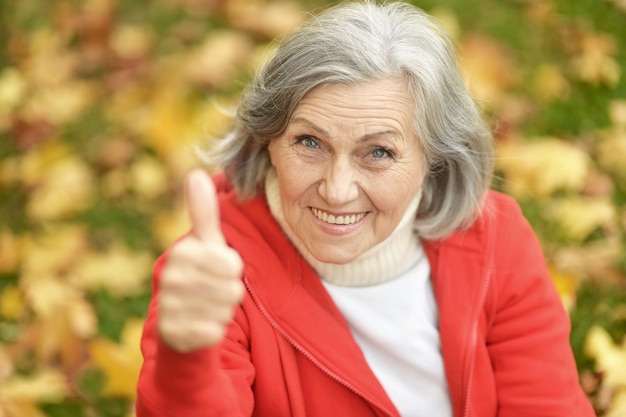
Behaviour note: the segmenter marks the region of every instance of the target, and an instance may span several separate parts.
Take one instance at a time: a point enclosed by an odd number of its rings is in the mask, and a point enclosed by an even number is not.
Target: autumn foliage
[[[141,361],[138,343],[150,292],[150,272],[155,258],[188,227],[182,205],[181,184],[184,174],[200,164],[193,147],[225,131],[240,90],[280,37],[307,17],[306,11],[327,6],[324,0],[154,0],[142,2],[129,0],[0,0],[0,347],[0,417],[132,416],[135,385]],[[456,41],[462,72],[492,126],[498,142],[496,188],[516,196],[541,239],[553,277],[572,318],[572,340],[584,387],[601,417],[626,416],[626,6],[625,0],[414,0],[441,21]]]

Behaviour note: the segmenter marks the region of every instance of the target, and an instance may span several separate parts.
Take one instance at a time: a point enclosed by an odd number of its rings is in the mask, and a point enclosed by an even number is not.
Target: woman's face
[[[349,262],[388,237],[399,223],[408,205],[421,186],[426,170],[424,155],[413,128],[412,104],[405,82],[394,79],[358,85],[327,84],[317,87],[308,93],[296,108],[284,133],[270,142],[269,149],[272,165],[276,168],[284,217],[289,228],[313,256],[321,262],[341,264]]]

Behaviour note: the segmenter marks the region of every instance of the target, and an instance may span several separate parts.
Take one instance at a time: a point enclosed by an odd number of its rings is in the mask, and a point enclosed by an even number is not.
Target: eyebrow
[[[395,129],[391,129],[387,130],[364,134],[360,139],[361,142],[365,142],[373,139],[377,137],[382,136],[389,135],[396,136],[401,139],[403,139],[402,134]],[[296,123],[300,122],[305,124],[312,129],[324,136],[329,137],[330,135],[326,130],[318,126],[314,123],[303,117],[294,117],[291,122]]]

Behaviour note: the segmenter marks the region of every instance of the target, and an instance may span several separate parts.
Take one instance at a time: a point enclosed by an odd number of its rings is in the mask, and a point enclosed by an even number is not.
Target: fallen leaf
[[[621,181],[626,181],[626,128],[616,127],[606,130],[601,136],[601,140],[598,141],[596,151],[598,164],[603,168],[617,176]]]
[[[194,83],[211,86],[222,86],[230,84],[240,70],[248,60],[253,50],[253,46],[250,38],[238,32],[225,30],[213,32],[206,39],[196,50],[192,51],[186,60],[184,72],[187,78]]]
[[[609,113],[610,119],[615,126],[619,128],[626,128],[626,100],[622,99],[623,100],[613,100],[609,102]]]
[[[99,86],[95,83],[80,81],[71,81],[49,86],[44,86],[39,88],[36,93],[29,98],[24,105],[21,115],[28,120],[44,120],[49,122],[56,126],[62,125],[75,119],[89,107],[99,95]]]
[[[131,251],[122,244],[116,243],[105,251],[90,254],[79,261],[73,274],[72,281],[76,286],[87,290],[94,290],[102,288],[109,290],[115,297],[120,297],[136,295],[145,290],[145,283],[150,276],[153,257],[149,252],[139,252]]]
[[[516,67],[505,46],[490,38],[476,35],[465,37],[459,47],[459,60],[461,71],[472,94],[480,104],[489,109],[496,108],[506,95],[506,91],[517,84],[519,78]]]
[[[570,85],[561,68],[555,65],[545,64],[538,67],[536,71],[534,84],[539,98],[545,101],[549,101],[565,99],[569,96],[571,89]]]
[[[575,75],[582,81],[595,85],[607,85],[613,87],[618,84],[621,76],[621,67],[613,55],[617,49],[615,40],[611,35],[604,33],[591,33],[583,32],[580,46],[581,50],[580,54],[571,59],[570,65]]]
[[[593,232],[598,228],[616,228],[617,214],[615,204],[608,198],[594,198],[574,196],[570,196],[565,198],[556,199],[550,202],[548,210],[549,214],[553,221],[557,222],[562,230],[570,240],[580,242],[585,240]]]
[[[20,184],[26,189],[32,189],[44,181],[48,174],[52,166],[62,159],[72,156],[73,152],[67,145],[55,140],[43,144],[19,156],[7,161],[7,165],[3,170],[3,175],[6,179],[7,183],[15,183]]]
[[[615,275],[614,271],[622,258],[625,249],[622,240],[617,236],[606,238],[606,239],[582,245],[582,244],[575,245],[573,244],[560,246],[550,255],[550,259],[555,268],[563,273],[570,274],[577,277],[581,280],[591,278],[601,280],[608,280]]]
[[[170,211],[161,211],[152,219],[152,225],[156,239],[161,249],[164,250],[173,244],[174,241],[190,230],[190,224],[184,208],[182,206]]]
[[[92,199],[95,189],[94,176],[90,167],[87,163],[76,156],[69,156],[57,162],[51,166],[46,176],[30,196],[26,209],[28,217],[35,221],[47,221],[62,218],[85,209],[92,204]]]
[[[576,291],[580,282],[579,278],[571,274],[564,273],[553,268],[550,268],[551,277],[558,291],[564,306],[567,311],[573,311],[576,303]]]
[[[143,329],[143,321],[134,319],[127,321],[122,332],[120,343],[118,344],[106,338],[99,338],[93,341],[90,345],[90,351],[92,356],[93,362],[102,369],[106,377],[106,381],[104,391],[104,395],[118,395],[131,398],[135,398],[136,394],[136,384],[143,359],[139,347],[140,340]]]
[[[13,320],[18,320],[23,317],[26,311],[25,305],[21,291],[16,285],[6,285],[0,293],[0,316],[6,319]]]
[[[134,156],[137,151],[137,146],[130,138],[124,137],[114,137],[106,140],[97,151],[97,160],[99,164],[108,169],[114,169],[119,166],[126,165],[129,160]]]
[[[496,162],[498,169],[502,171],[505,177],[504,186],[506,190],[517,197],[523,197],[532,196],[538,198],[548,197],[558,190],[579,191],[584,187],[590,165],[590,158],[584,151],[572,144],[553,138],[547,137],[524,143],[510,141],[501,143],[498,149]]]
[[[29,235],[24,237],[24,253],[28,255],[24,257],[21,272],[21,282],[31,279],[35,280],[50,275],[58,275],[72,267],[76,261],[87,253],[88,245],[87,233],[83,225],[66,225],[49,227],[38,233]]]
[[[271,2],[255,0],[231,0],[225,3],[226,9],[227,20],[233,27],[259,34],[273,39],[286,34],[292,31],[303,22],[307,16],[299,4],[293,1],[277,1]]]
[[[104,194],[109,198],[116,198],[125,195],[129,190],[130,182],[128,169],[125,167],[120,167],[106,173],[101,179],[100,183]]]
[[[622,389],[617,390],[613,396],[609,407],[607,411],[603,415],[603,417],[622,417],[626,416],[626,385],[620,388]]]
[[[26,376],[16,375],[0,383],[0,398],[9,402],[26,402],[33,403],[41,401],[49,401],[53,402],[61,400],[69,393],[69,388],[66,377],[58,371],[53,369],[42,370],[32,375]]]
[[[618,8],[622,10],[624,12],[626,12],[626,0],[608,0],[611,2]]]
[[[165,192],[168,186],[168,178],[163,163],[152,157],[144,155],[132,164],[129,170],[129,178],[132,189],[140,196],[149,199],[153,199],[159,196]]]
[[[123,24],[115,27],[112,34],[109,43],[112,50],[120,57],[126,59],[135,59],[147,55],[154,41],[155,34],[151,28],[145,25],[129,24]]]
[[[145,144],[156,151],[158,156],[164,159],[181,147],[198,138],[199,132],[191,124],[191,117],[187,93],[182,86],[174,84],[168,86],[164,86],[156,92],[149,108],[146,109],[149,116],[141,127],[141,135]]]
[[[606,173],[593,168],[589,173],[583,189],[581,191],[582,195],[589,197],[602,198],[612,198],[615,189],[614,180]]]
[[[0,116],[7,114],[15,110],[22,101],[26,93],[27,87],[27,81],[19,70],[13,67],[6,67],[0,74]]]
[[[32,32],[28,38],[28,42],[26,56],[21,63],[24,77],[31,83],[34,88],[41,88],[58,85],[66,82],[72,79],[80,63],[78,55],[74,54],[66,48],[66,42],[61,33],[45,27],[39,27],[36,31]]]
[[[591,328],[588,333],[586,338],[584,347],[585,353],[589,358],[594,360],[596,371],[603,373],[603,384],[611,388],[626,388],[626,344],[619,345],[615,344],[607,331],[603,328],[596,325]]]
[[[0,273],[8,273],[16,271],[23,255],[23,239],[21,239],[10,231],[5,229],[0,229]]]

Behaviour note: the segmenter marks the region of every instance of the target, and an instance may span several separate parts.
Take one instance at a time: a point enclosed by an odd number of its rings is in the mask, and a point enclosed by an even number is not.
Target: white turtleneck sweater
[[[414,228],[414,221],[419,203],[420,193],[413,199],[399,224],[391,235],[384,241],[375,246],[350,263],[341,265],[324,263],[317,260],[298,239],[285,221],[281,205],[279,185],[275,171],[271,169],[266,180],[266,195],[271,212],[294,245],[322,279],[323,283],[346,320],[370,367],[403,417],[451,417],[452,413],[441,353],[438,326],[438,313],[430,278],[430,267]]]

